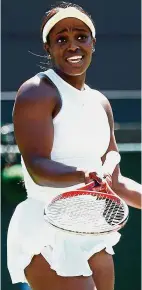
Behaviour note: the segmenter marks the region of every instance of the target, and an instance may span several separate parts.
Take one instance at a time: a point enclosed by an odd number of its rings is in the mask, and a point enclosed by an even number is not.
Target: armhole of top
[[[63,103],[62,97],[57,87],[53,81],[43,72],[40,72],[36,75],[41,79],[47,79],[49,83],[50,84],[55,88],[59,96],[61,101],[61,105],[60,109],[56,115],[57,116],[53,117],[53,122],[58,119],[62,109]],[[55,105],[55,109],[56,111],[56,107]]]

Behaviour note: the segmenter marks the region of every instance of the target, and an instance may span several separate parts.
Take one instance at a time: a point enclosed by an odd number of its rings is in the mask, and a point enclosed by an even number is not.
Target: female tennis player
[[[18,205],[11,219],[8,231],[8,267],[13,283],[24,282],[28,283],[33,290],[114,290],[114,283],[113,246],[118,243],[121,234],[117,231],[111,232],[102,235],[78,235],[58,230],[49,226],[44,217],[44,208],[58,195],[79,188],[95,179],[100,184],[104,184],[104,175],[112,184],[112,188],[118,196],[125,200],[127,204],[136,208],[141,208],[141,191],[140,184],[121,175],[118,164],[115,168],[113,174],[103,166],[108,152],[113,151],[118,152],[114,134],[114,124],[112,110],[107,98],[98,91],[92,89],[85,84],[86,72],[91,62],[92,54],[95,49],[96,39],[95,27],[90,17],[82,8],[73,4],[65,4],[51,10],[45,15],[42,26],[42,38],[45,50],[52,63],[52,68],[34,76],[23,84],[18,91],[14,107],[13,118],[16,140],[21,152],[25,186],[27,191],[27,199]]]

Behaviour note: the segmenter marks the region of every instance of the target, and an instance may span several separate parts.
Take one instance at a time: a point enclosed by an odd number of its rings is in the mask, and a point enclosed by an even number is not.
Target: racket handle
[[[119,165],[119,163],[121,159],[121,157],[119,153],[115,151],[111,151],[107,153],[105,162],[104,162],[102,170],[103,170],[103,173],[110,173],[108,174],[112,175],[115,168],[118,163]]]

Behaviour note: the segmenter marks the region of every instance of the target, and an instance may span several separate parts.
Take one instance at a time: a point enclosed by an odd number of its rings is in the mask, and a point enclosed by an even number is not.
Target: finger
[[[104,173],[104,178],[107,182],[109,185],[110,186],[112,187],[112,176],[108,173]]]
[[[99,174],[98,176],[98,173],[94,172],[90,172],[89,175],[91,179],[99,183],[100,184],[102,183],[102,179]]]
[[[109,185],[110,186],[112,186],[112,178],[110,176],[106,176],[106,178],[105,178],[107,182]]]
[[[91,182],[93,180],[90,178],[89,171],[85,170],[87,171],[84,171],[85,177],[85,184],[87,184]]]

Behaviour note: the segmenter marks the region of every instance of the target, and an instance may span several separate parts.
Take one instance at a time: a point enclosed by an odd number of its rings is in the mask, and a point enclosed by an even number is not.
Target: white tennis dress
[[[41,253],[48,262],[52,269],[56,271],[58,275],[65,276],[90,276],[92,273],[87,260],[94,254],[104,249],[110,254],[114,254],[112,247],[120,240],[120,234],[117,232],[100,236],[91,236],[91,237],[62,232],[50,228],[44,220],[43,211],[44,213],[44,206],[50,202],[52,198],[61,193],[85,185],[81,184],[65,188],[59,188],[43,187],[35,184],[28,173],[22,159],[22,162],[25,185],[27,193],[27,199],[19,204],[16,208],[10,222],[8,232],[7,249],[8,269],[11,275],[12,283],[23,282],[27,282],[24,273],[24,269],[30,262],[34,255]],[[51,155],[52,160],[58,161],[67,165],[79,167],[94,171],[101,172],[102,166],[101,158],[107,150],[110,139],[110,130],[107,116],[105,111],[100,103],[101,93],[92,89],[86,85],[83,91],[81,91],[68,84],[51,69],[43,72],[55,85],[58,89],[62,100],[62,107],[60,111],[53,121],[54,125],[54,140]]]

